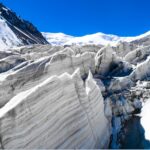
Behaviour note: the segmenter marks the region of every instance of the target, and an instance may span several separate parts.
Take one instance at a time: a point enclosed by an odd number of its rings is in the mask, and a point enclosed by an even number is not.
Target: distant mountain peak
[[[42,32],[43,35],[47,40],[50,44],[55,45],[70,45],[74,44],[79,45],[88,45],[92,44],[99,45],[109,45],[107,44],[114,46],[118,44],[120,42],[134,42],[134,41],[142,39],[147,37],[150,36],[150,31],[147,32],[141,35],[133,37],[122,37],[115,35],[111,34],[107,34],[100,32],[98,32],[94,34],[90,34],[83,36],[77,37],[69,35],[67,35],[63,33],[46,33]]]

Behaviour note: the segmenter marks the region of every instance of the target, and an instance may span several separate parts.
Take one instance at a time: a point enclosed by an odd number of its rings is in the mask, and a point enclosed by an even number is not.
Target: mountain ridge
[[[25,20],[17,16],[15,12],[14,12],[10,9],[6,7],[1,3],[0,4],[0,32],[1,38],[0,36],[1,49],[4,49],[16,46],[34,44],[46,44],[48,43],[41,33],[38,30],[33,24],[28,21]]]
[[[120,42],[132,42],[138,40],[139,40],[146,37],[150,35],[150,31],[149,31],[145,33],[137,36],[130,36],[126,37],[110,34],[106,34],[101,32],[93,33],[95,34],[90,34],[82,36],[76,36],[68,35],[64,33],[56,33],[42,32],[43,35],[47,40],[50,44],[55,45],[70,45],[74,44],[81,45],[91,44],[100,45],[106,45],[110,44],[110,45],[114,46]]]

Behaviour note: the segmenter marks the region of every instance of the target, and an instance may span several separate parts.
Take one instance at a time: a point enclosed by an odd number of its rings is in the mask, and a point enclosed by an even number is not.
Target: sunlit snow
[[[150,140],[150,117],[149,119],[150,111],[150,98],[144,105],[142,109],[141,118],[142,116],[141,121],[141,123],[145,131],[145,138],[148,140]]]
[[[53,45],[70,45],[74,44],[81,45],[91,44],[102,45],[109,45],[107,44],[114,46],[120,42],[122,41],[126,42],[130,42],[136,40],[138,40],[147,36],[150,35],[150,31],[147,32],[143,34],[138,36],[128,37],[122,37],[115,35],[110,34],[106,34],[99,32],[94,34],[84,35],[86,36],[77,37],[69,35],[67,35],[63,33],[50,33],[42,32],[43,36],[47,39],[47,41]]]

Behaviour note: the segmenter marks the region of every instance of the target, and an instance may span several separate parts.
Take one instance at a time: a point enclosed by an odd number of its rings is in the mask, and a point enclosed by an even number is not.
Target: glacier
[[[134,146],[134,148],[150,148],[149,139],[149,119],[150,75],[150,32],[134,37],[121,37],[116,35],[106,34],[100,32],[95,34],[87,35],[80,37],[76,37],[62,33],[40,33],[31,23],[20,18],[12,11],[0,3],[0,148],[3,149],[96,149],[121,148]],[[132,136],[128,137],[131,126],[134,133],[133,137],[136,137],[146,144],[146,146],[141,143],[140,147],[136,141],[131,143],[130,141],[135,140]],[[16,20],[20,23],[17,25],[13,24]],[[140,135],[141,131],[144,131],[141,137],[136,135]],[[8,16],[12,17],[11,21]]]

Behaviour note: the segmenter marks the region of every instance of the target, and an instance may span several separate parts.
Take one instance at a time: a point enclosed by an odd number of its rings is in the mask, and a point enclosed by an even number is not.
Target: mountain
[[[74,39],[74,37],[69,35],[67,35],[63,33],[50,33],[42,32],[43,35],[47,40],[50,44],[55,45],[63,45],[69,41],[73,39]]]
[[[79,37],[71,36],[72,35],[67,35],[63,33],[48,33],[42,32],[43,35],[47,40],[50,44],[55,45],[70,45],[74,44],[81,45],[93,45],[91,44],[100,45],[106,45],[110,44],[110,45],[114,46],[120,42],[131,42],[135,43],[137,40],[139,44],[141,40],[146,41],[147,41],[148,37],[150,37],[150,31],[141,35],[133,37],[121,37],[116,35],[106,34],[100,32],[93,34],[83,36]]]
[[[36,44],[47,44],[48,42],[46,40],[33,24],[27,21],[22,19],[19,17],[12,11],[6,7],[1,3],[0,4],[0,43],[1,47],[0,48],[3,49],[10,47],[21,45]]]
[[[104,149],[118,149],[125,148],[129,149],[150,148],[150,123],[149,119],[150,95],[150,32],[134,37],[122,37],[100,33],[79,37],[75,37],[61,33],[41,33],[30,23],[17,17],[13,12],[1,4],[0,15],[0,48],[5,50],[0,51],[0,149]],[[51,44],[47,44],[47,42],[43,36],[45,36]],[[19,46],[14,48],[13,46]]]

